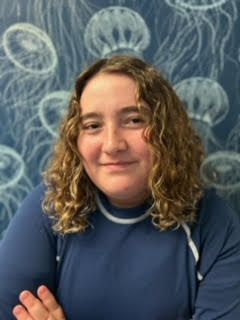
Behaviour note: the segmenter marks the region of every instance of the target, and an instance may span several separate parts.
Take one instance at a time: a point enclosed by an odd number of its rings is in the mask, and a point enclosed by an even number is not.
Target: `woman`
[[[239,220],[227,205],[210,190],[206,190],[201,182],[199,170],[204,157],[203,145],[193,129],[181,103],[171,87],[157,70],[138,59],[124,56],[118,56],[100,60],[79,76],[66,118],[63,122],[59,141],[56,145],[54,157],[44,176],[44,184],[37,187],[25,201],[11,223],[0,249],[0,318],[5,320],[12,319],[25,320],[136,319],[140,320],[221,319],[236,320],[240,318],[240,251]]]

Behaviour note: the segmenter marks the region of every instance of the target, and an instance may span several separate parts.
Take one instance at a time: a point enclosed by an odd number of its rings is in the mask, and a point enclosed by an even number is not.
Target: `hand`
[[[26,290],[22,292],[19,297],[20,301],[21,301],[22,305],[16,305],[13,309],[13,314],[17,320],[66,320],[63,311],[61,307],[57,302],[53,295],[46,286],[40,286],[37,291],[37,298],[31,292]]]

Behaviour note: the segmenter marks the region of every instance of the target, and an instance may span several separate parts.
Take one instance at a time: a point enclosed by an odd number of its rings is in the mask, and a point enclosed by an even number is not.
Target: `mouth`
[[[113,162],[103,163],[102,165],[106,166],[111,165],[126,165],[134,163],[134,161],[122,162],[124,161],[120,161],[118,162]]]
[[[133,161],[129,162],[112,162],[101,164],[105,167],[111,170],[122,170],[126,169],[132,165],[136,163],[136,161]]]

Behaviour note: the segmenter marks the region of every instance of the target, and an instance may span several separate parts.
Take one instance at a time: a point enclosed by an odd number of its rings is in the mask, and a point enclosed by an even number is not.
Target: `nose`
[[[121,129],[122,128],[116,128],[115,126],[111,126],[107,128],[105,128],[105,133],[103,139],[102,147],[102,151],[108,154],[114,154],[123,151],[127,150],[128,146],[127,143],[126,138]]]

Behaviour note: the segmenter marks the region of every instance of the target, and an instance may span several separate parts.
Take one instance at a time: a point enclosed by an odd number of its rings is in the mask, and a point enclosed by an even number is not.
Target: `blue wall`
[[[0,237],[4,236],[4,231],[25,196],[41,180],[41,172],[45,166],[50,155],[52,145],[58,134],[58,124],[66,109],[70,93],[77,75],[88,65],[98,58],[121,53],[139,56],[152,63],[164,73],[174,86],[181,99],[185,102],[188,113],[203,139],[208,152],[208,156],[202,168],[203,179],[216,188],[219,194],[229,200],[232,206],[240,213],[240,21],[240,0],[133,0],[129,1],[41,0],[1,0],[0,13],[0,194]]]

